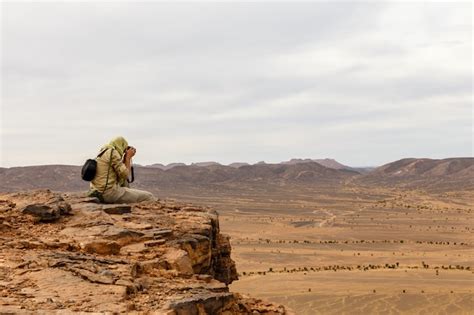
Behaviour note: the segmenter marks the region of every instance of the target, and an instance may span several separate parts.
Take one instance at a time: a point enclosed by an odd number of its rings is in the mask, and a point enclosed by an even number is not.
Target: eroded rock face
[[[168,202],[141,203],[130,206],[118,205],[102,205],[93,199],[71,194],[60,195],[47,191],[31,192],[0,195],[0,310],[7,313],[20,314],[83,312],[103,312],[169,314],[287,314],[284,307],[266,303],[229,292],[227,285],[238,278],[235,265],[231,258],[231,249],[228,237],[219,232],[218,214],[213,210]]]
[[[48,222],[55,221],[61,217],[62,215],[66,215],[70,213],[71,209],[70,205],[60,196],[53,196],[42,203],[34,203],[26,205],[21,211],[24,214],[28,215],[32,217],[34,221],[39,222]]]

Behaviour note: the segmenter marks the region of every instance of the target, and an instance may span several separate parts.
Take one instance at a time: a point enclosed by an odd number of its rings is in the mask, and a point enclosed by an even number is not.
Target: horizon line
[[[227,164],[216,161],[211,160],[186,163],[184,162],[173,162],[165,164],[157,162],[150,164],[134,163],[134,165],[145,167],[152,167],[153,165],[160,164],[166,167],[173,164],[182,164],[185,166],[191,166],[202,163],[215,163],[222,166],[229,166],[235,163],[244,163],[248,165],[252,165],[265,164],[269,165],[284,164],[285,162],[289,162],[293,160],[303,160],[303,164],[304,163],[314,162],[320,164],[315,160],[331,160],[336,162],[346,167],[353,168],[376,168],[381,166],[399,161],[408,159],[429,160],[437,160],[460,159],[474,159],[474,157],[470,156],[452,156],[454,157],[438,158],[416,157],[408,157],[395,160],[383,164],[377,165],[356,166],[346,165],[332,158],[313,159],[309,158],[293,158],[289,160],[272,163],[270,162],[268,163],[263,160],[258,162],[252,163],[241,161],[235,161]],[[73,164],[54,163],[50,164],[30,164],[26,165],[4,166],[0,166],[0,168],[7,169],[11,168],[28,167],[53,166],[76,166],[81,167],[81,164]],[[310,161],[304,162],[306,160],[312,160]]]

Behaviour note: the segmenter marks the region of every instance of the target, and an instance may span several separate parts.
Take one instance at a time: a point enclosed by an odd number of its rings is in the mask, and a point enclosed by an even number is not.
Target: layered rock
[[[82,197],[77,194],[58,194],[46,191],[0,195],[0,310],[7,313],[20,314],[87,312],[117,312],[163,314],[283,314],[287,313],[284,307],[249,298],[230,292],[227,285],[237,278],[235,264],[231,258],[231,249],[228,237],[220,233],[218,215],[214,210],[173,202],[162,201],[131,205],[102,205],[95,199]]]

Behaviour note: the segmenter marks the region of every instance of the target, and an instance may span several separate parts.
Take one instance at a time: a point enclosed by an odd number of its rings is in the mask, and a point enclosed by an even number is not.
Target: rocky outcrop
[[[46,190],[33,192],[0,195],[0,313],[19,314],[93,312],[108,312],[150,314],[287,314],[286,308],[229,292],[227,285],[237,278],[235,264],[231,258],[231,249],[228,237],[220,233],[218,215],[215,211],[190,205],[162,201],[129,205],[103,205],[93,198],[86,198],[77,194],[57,194]]]

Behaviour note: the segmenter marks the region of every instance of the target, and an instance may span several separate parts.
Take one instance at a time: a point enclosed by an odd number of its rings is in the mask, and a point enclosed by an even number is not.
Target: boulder
[[[201,294],[170,303],[168,307],[174,310],[177,315],[200,314],[220,314],[227,310],[232,308],[232,304],[235,303],[235,296],[231,293],[213,293],[209,294]]]
[[[188,255],[186,251],[173,248],[169,248],[163,257],[167,264],[169,268],[167,269],[174,269],[181,274],[190,275],[194,274],[191,260]]]
[[[62,215],[69,214],[71,210],[71,206],[67,203],[63,201],[58,201],[52,203],[46,204],[38,203],[34,204],[30,204],[26,206],[21,210],[22,214],[25,214],[33,217],[36,222],[50,222],[58,220]]]
[[[131,213],[131,206],[126,204],[111,204],[109,205],[103,205],[102,208],[103,211],[109,214],[115,214],[119,215],[122,214]]]

